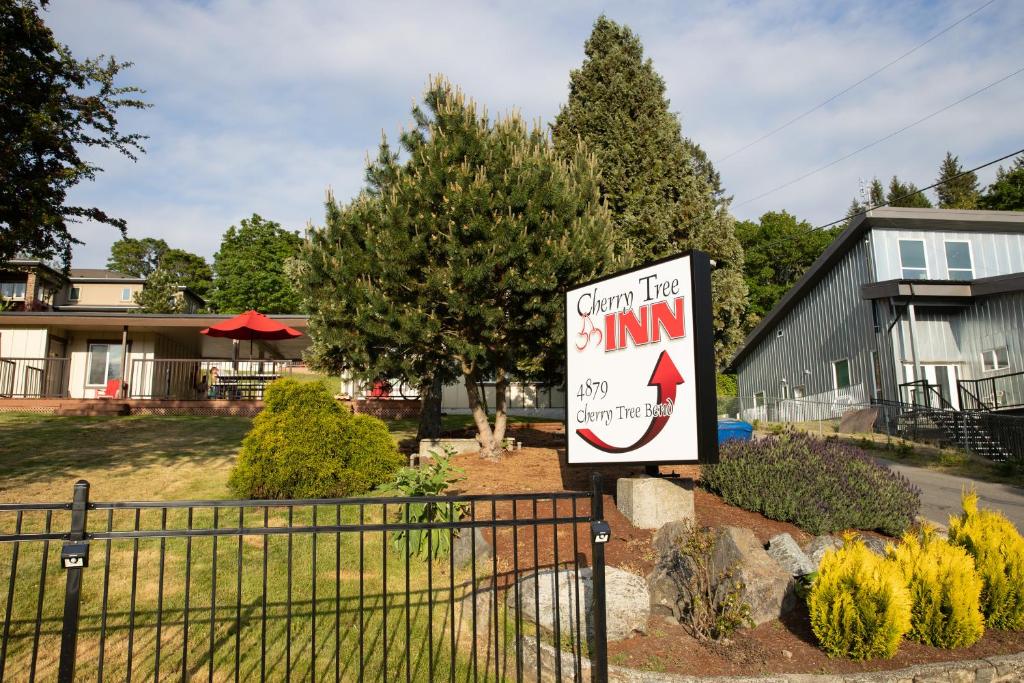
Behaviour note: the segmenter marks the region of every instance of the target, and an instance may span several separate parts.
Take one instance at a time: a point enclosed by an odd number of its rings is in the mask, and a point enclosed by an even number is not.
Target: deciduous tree
[[[148,277],[158,266],[163,256],[169,249],[168,245],[164,240],[156,238],[143,238],[139,239],[125,237],[113,243],[107,263],[107,268],[132,277]]]
[[[736,224],[736,232],[745,252],[744,274],[749,290],[750,326],[754,324],[768,313],[785,293],[803,274],[840,232],[841,228],[817,230],[808,222],[799,220],[785,211],[764,213],[758,221],[741,221]]]
[[[69,224],[83,219],[109,224],[124,232],[125,220],[111,216],[98,207],[79,206],[68,202],[68,192],[82,181],[93,180],[102,169],[81,155],[96,148],[112,149],[134,160],[142,150],[143,134],[121,132],[117,116],[122,109],[139,109],[149,106],[136,97],[143,91],[133,87],[116,85],[116,78],[131,63],[104,56],[78,61],[68,47],[58,42],[39,14],[46,0],[0,0],[0,263],[23,251],[39,257],[60,257],[69,265],[72,246],[80,242],[70,233]]]
[[[1015,211],[1024,211],[1024,157],[1020,157],[1014,161],[1008,170],[1001,166],[998,168],[995,181],[987,188],[984,194],[979,200],[979,208],[992,210]]]
[[[224,234],[219,251],[214,256],[214,280],[210,295],[211,304],[220,312],[237,313],[252,309],[268,314],[301,312],[301,302],[285,272],[286,262],[298,254],[302,240],[297,233],[286,230],[277,223],[253,214],[250,218],[241,220],[239,227],[231,226]]]

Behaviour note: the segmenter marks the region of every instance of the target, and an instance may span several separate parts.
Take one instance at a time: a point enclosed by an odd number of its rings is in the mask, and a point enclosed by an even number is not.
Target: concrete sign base
[[[689,479],[675,479],[640,476],[629,478],[621,478],[617,480],[616,502],[619,510],[635,527],[645,529],[657,529],[669,522],[694,519],[694,504],[693,481]]]

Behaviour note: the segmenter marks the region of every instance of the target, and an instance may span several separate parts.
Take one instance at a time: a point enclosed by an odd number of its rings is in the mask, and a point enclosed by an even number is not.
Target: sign
[[[706,253],[694,251],[577,286],[566,292],[567,374],[566,378],[568,458],[569,465],[628,463],[651,465],[717,460],[717,414],[710,285],[710,260]]]

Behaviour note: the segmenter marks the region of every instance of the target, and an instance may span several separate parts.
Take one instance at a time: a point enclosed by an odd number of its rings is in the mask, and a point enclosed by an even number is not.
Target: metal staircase
[[[942,394],[937,386],[924,380],[900,384],[901,395],[909,400],[895,402],[891,401],[879,402],[896,409],[895,430],[903,437],[915,440],[930,436],[998,462],[1009,461],[1024,462],[1024,417],[996,413],[988,409],[956,410]]]

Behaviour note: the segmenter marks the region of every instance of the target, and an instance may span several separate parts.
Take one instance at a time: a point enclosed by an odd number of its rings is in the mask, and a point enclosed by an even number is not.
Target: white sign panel
[[[569,464],[645,463],[650,464],[718,459],[714,434],[714,374],[710,322],[710,267],[706,254],[694,252],[576,287],[566,292],[567,358],[567,431]]]

